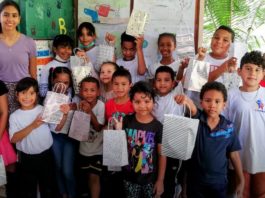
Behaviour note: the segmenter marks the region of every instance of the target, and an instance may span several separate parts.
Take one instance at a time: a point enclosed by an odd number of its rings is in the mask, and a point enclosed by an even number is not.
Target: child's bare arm
[[[185,95],[176,95],[175,98],[174,98],[177,104],[181,104],[184,105],[189,108],[191,112],[191,116],[195,116],[197,113],[197,108],[191,99]]]
[[[93,127],[96,131],[100,131],[102,129],[103,125],[98,122],[97,118],[93,112],[92,109],[91,105],[87,102],[85,101],[81,101],[80,104],[80,109],[91,116],[91,121],[90,121]]]
[[[160,197],[161,195],[164,191],[164,180],[166,168],[166,156],[161,155],[161,144],[158,144],[158,174],[156,182],[154,186],[154,190],[155,196]]]
[[[139,36],[138,38],[137,36],[135,43],[136,41],[136,50],[138,61],[138,69],[137,71],[139,75],[144,75],[147,69],[145,61],[143,52],[142,47],[144,41],[144,37],[143,36]]]
[[[183,78],[183,76],[185,68],[187,68],[189,63],[189,58],[187,57],[182,60],[177,73],[176,79],[177,81],[181,81]]]
[[[70,111],[70,105],[68,104],[64,104],[60,106],[60,109],[63,114],[63,117],[59,124],[56,126],[55,131],[59,131],[62,130],[63,127],[67,119],[68,112]]]
[[[5,94],[1,96],[0,97],[0,140],[2,137],[3,133],[6,128],[8,117],[8,104],[7,95]]]
[[[42,120],[41,116],[37,116],[37,118],[29,125],[23,129],[19,131],[14,134],[11,140],[11,143],[16,143],[20,141],[26,137],[28,135],[35,129],[42,125],[45,122],[43,121]]]
[[[232,72],[236,70],[237,64],[237,59],[234,57],[230,58],[230,59],[226,61],[216,69],[213,71],[209,73],[208,82],[210,82],[214,81],[226,72]]]
[[[244,182],[244,178],[242,166],[240,158],[239,153],[238,151],[234,151],[229,154],[230,159],[233,165],[236,175],[237,179],[236,180],[237,182],[236,187],[236,191],[237,197],[241,197],[240,198],[243,196]]]

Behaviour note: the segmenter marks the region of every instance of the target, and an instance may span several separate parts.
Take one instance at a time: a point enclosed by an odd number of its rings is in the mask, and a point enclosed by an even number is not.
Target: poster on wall
[[[104,37],[107,32],[114,34],[116,37],[116,49],[118,49],[118,56],[120,53],[119,47],[120,45],[120,37],[121,33],[125,31],[129,19],[130,13],[130,0],[78,0],[78,25],[84,22],[91,22],[95,26],[97,35],[97,44],[101,44],[104,43]]]
[[[195,0],[138,0],[134,0],[134,9],[136,9],[144,11],[149,12],[150,16],[149,18],[149,22],[146,26],[145,33],[144,35],[145,39],[144,52],[146,57],[154,62],[160,60],[161,58],[157,50],[157,43],[158,35],[165,32],[172,33],[176,34],[177,44],[177,49],[174,55],[181,59],[187,56],[191,57],[194,56],[194,31],[195,9]]]

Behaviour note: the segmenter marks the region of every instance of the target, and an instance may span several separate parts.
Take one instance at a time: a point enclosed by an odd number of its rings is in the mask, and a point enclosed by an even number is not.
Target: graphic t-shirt
[[[125,178],[127,180],[139,184],[145,184],[149,183],[154,182],[156,178],[157,164],[158,160],[157,145],[161,144],[162,138],[162,124],[158,120],[154,119],[149,123],[141,123],[136,120],[135,114],[131,115],[124,116],[123,127],[125,130],[127,138],[128,149],[129,161],[129,165],[124,168]]]

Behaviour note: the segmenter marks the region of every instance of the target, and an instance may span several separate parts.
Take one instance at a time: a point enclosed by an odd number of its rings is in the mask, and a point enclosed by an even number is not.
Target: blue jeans
[[[76,184],[74,172],[74,166],[76,150],[76,141],[63,134],[57,134],[52,132],[53,140],[53,144],[52,149],[54,157],[55,164],[56,176],[58,186],[60,194],[67,194],[69,198],[72,198],[76,196]]]

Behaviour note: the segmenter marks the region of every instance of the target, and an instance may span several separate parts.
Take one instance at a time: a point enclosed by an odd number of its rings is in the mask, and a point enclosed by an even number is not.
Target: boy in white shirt
[[[132,77],[132,82],[133,84],[141,80],[144,80],[147,69],[143,52],[142,47],[144,41],[144,37],[142,36],[136,38],[132,36],[128,35],[124,32],[121,36],[121,46],[123,58],[118,59],[116,62],[119,66],[122,66],[129,71]]]
[[[241,87],[233,89],[229,92],[227,107],[224,113],[226,117],[234,123],[235,131],[237,131],[240,142],[242,146],[242,150],[240,152],[243,169],[245,178],[244,197],[265,197],[265,155],[264,157],[265,149],[264,143],[265,139],[265,135],[264,131],[265,127],[265,88],[259,86],[259,82],[263,79],[265,72],[265,62],[260,51],[253,51],[249,53],[246,53],[241,60],[240,68],[238,70],[238,75],[242,78],[243,84]]]
[[[174,97],[178,94],[182,93],[182,89],[181,83],[175,88],[175,72],[171,67],[167,66],[162,67],[158,67],[155,74],[155,81],[154,83],[157,94],[158,94],[155,99],[155,105],[153,111],[154,116],[162,123],[164,122],[164,114],[183,115],[183,106],[176,103]],[[176,183],[175,182],[179,164],[179,160],[167,157],[167,163],[164,184],[164,193],[162,194],[162,198],[173,197],[175,192]]]

